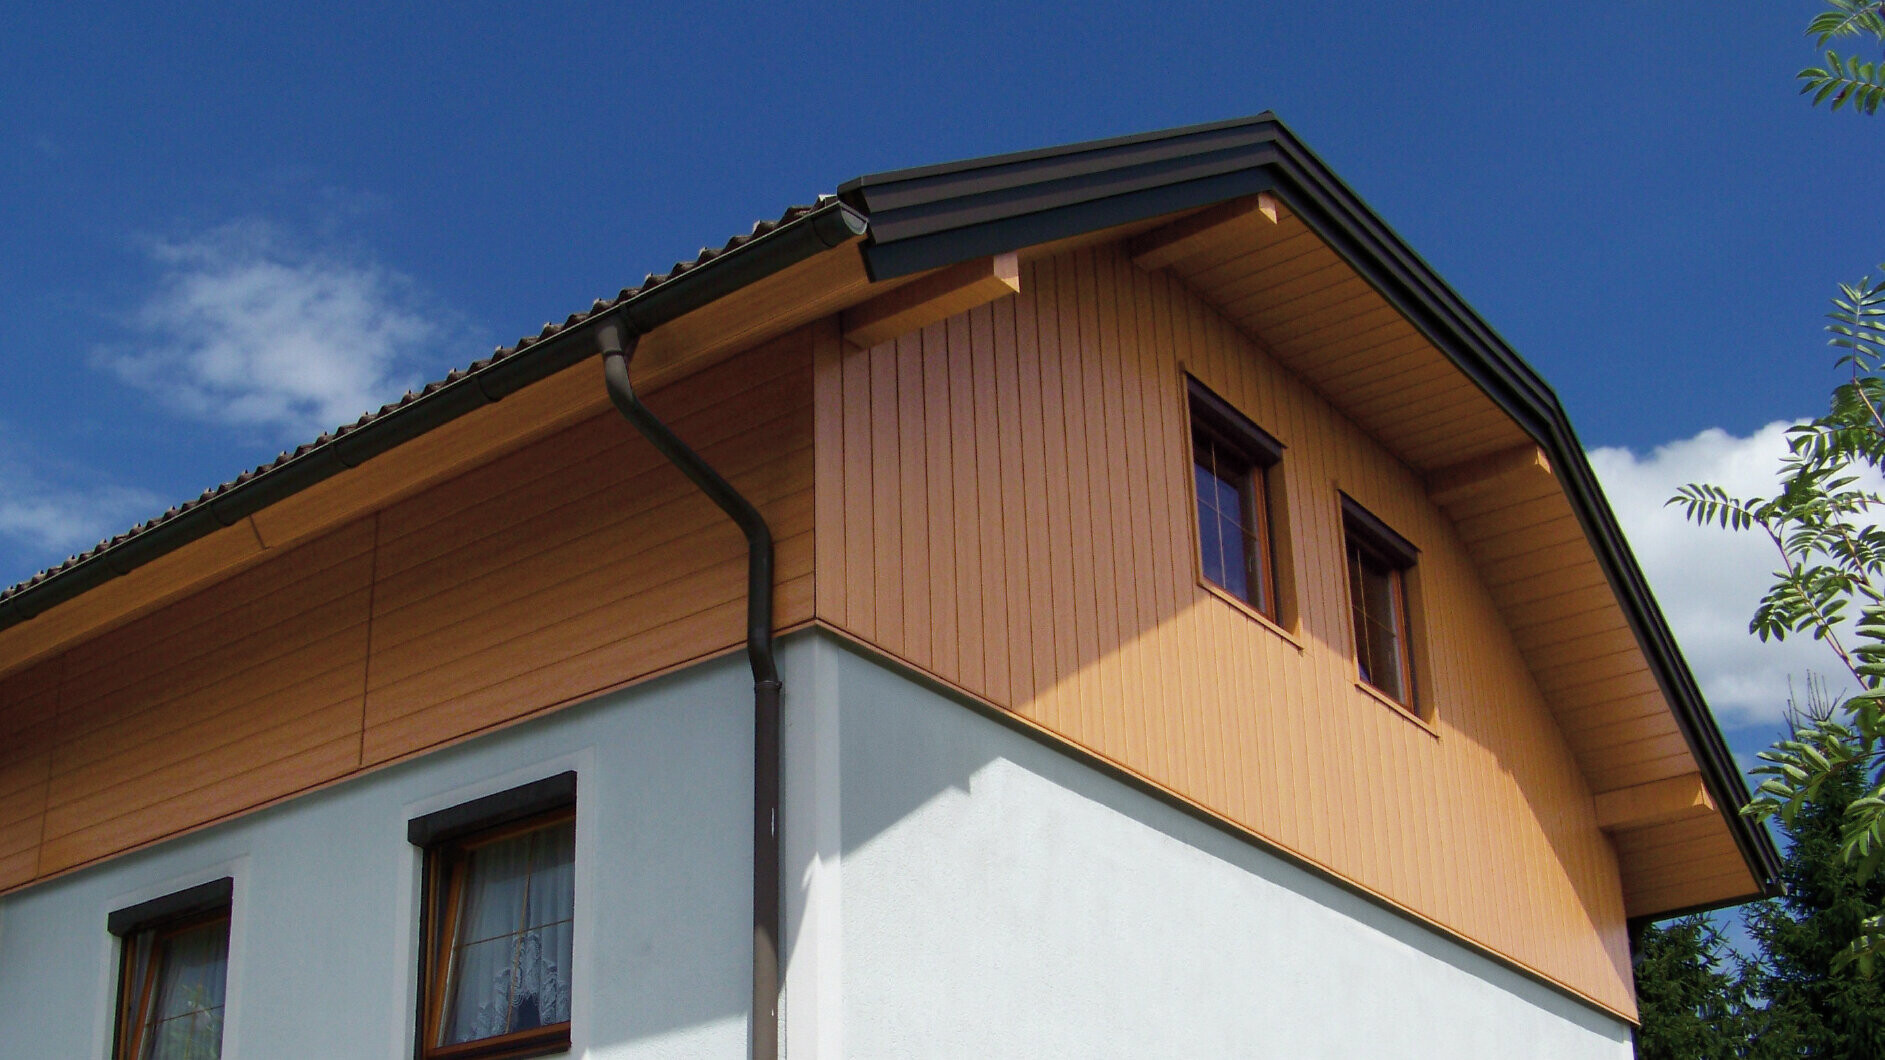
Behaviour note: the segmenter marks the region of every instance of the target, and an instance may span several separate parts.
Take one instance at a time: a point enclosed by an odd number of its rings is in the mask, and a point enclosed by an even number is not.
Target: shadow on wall
[[[1055,980],[1046,1002],[1061,1013],[1034,1011],[1023,1017],[1035,1023],[1077,1017],[1087,996],[1086,1020],[1108,1011],[1103,1002],[1136,976],[1169,986],[1173,972],[1220,991],[1218,955],[1279,953],[1302,925],[1265,922],[1268,910],[1223,920],[1182,886],[1165,888],[1163,880],[1208,879],[1213,893],[1276,893],[1278,917],[1316,905],[1317,922],[1344,922],[1340,939],[1309,954],[1327,965],[1301,979],[1338,980],[1342,964],[1404,947],[1406,963],[1434,960],[1548,1016],[1603,1041],[1628,1043],[1626,1025],[1459,944],[1339,884],[1296,866],[1069,757],[838,638],[812,633],[793,638],[799,645],[816,638],[839,659],[835,694],[841,703],[841,806],[846,962],[845,1013],[882,1001],[877,1011],[903,1011],[891,992],[879,992],[869,960],[896,949],[925,954],[926,993],[959,994],[966,1005],[1003,992],[985,982],[951,983],[948,959],[934,952],[980,930],[1000,936],[985,944],[969,944],[991,979],[1017,976],[1023,991],[1045,977]],[[1212,923],[1160,955],[1134,945],[1135,933]],[[853,913],[889,893],[888,915],[853,924]],[[998,996],[963,1016],[973,1020],[997,1018]],[[1108,951],[1145,961],[1138,970],[1107,963]],[[788,886],[801,886],[807,865],[787,865]],[[1077,809],[1038,812],[1043,794]],[[948,1019],[951,1006],[939,1000],[929,1018]],[[1132,1019],[1158,1020],[1156,1004]],[[977,800],[1006,810],[972,810]],[[1196,946],[1189,969],[1183,952]]]

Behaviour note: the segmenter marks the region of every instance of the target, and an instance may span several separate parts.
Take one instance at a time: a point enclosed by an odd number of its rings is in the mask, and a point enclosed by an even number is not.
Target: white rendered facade
[[[786,701],[786,1056],[1627,1057],[1629,1026],[1040,743],[822,633],[799,633],[781,644]],[[740,1057],[746,1052],[750,963],[750,687],[743,659],[724,658],[445,750],[0,898],[0,1054],[8,1058],[107,1058],[118,943],[104,928],[110,911],[223,875],[235,877],[225,1057],[411,1057],[421,857],[404,835],[407,819],[570,769],[579,773],[572,1057]]]

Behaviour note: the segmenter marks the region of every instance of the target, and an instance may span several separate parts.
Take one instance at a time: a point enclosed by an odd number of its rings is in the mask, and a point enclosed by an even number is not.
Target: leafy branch
[[[1885,534],[1875,514],[1885,507],[1885,496],[1860,484],[1885,470],[1885,379],[1878,374],[1885,361],[1885,280],[1842,284],[1825,326],[1839,365],[1849,370],[1848,380],[1835,388],[1827,414],[1788,431],[1788,452],[1781,461],[1779,491],[1771,497],[1735,497],[1714,484],[1685,484],[1667,501],[1696,524],[1765,535],[1782,561],[1748,628],[1763,641],[1804,634],[1826,643],[1857,685],[1857,693],[1822,711],[1792,718],[1794,733],[1760,754],[1754,774],[1763,778],[1744,813],[1760,821],[1777,815],[1788,827],[1834,777],[1859,777],[1861,788],[1840,817],[1840,857],[1863,882],[1885,867]],[[1885,954],[1885,911],[1864,918],[1857,935],[1835,961],[1836,968],[1854,964],[1868,977]],[[1824,21],[1822,33],[1869,32],[1885,37],[1880,3],[1838,5],[1848,30]]]
[[[1833,111],[1849,103],[1858,111],[1873,115],[1885,98],[1885,62],[1864,60],[1856,55],[1842,56],[1833,50],[1826,50],[1826,66],[1803,69],[1795,77],[1802,82],[1801,94],[1812,93],[1814,106],[1831,98]],[[1827,0],[1829,9],[1814,17],[1808,25],[1807,34],[1816,37],[1817,46],[1823,48],[1833,39],[1864,34],[1885,41],[1885,0]]]

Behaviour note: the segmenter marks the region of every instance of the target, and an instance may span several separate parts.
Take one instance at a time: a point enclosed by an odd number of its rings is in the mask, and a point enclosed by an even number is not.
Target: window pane
[[[471,1041],[568,1021],[569,1017],[569,970],[572,951],[574,820],[565,821],[470,848],[460,875],[459,924],[455,935],[438,1041],[440,1045]]]
[[[1359,674],[1362,680],[1371,684],[1374,680],[1370,644],[1370,628],[1366,618],[1366,597],[1361,552],[1351,541],[1348,550],[1348,566],[1351,602],[1351,611]]]
[[[180,929],[163,927],[151,929],[125,941],[134,955],[132,971],[123,985],[133,995],[121,1000],[121,1008],[136,1025],[132,1034],[131,1054],[142,1060],[217,1060],[220,1054],[226,988],[229,923],[226,915]]]
[[[453,957],[452,975],[454,986],[440,1044],[450,1044],[500,1035],[509,1032],[512,995],[511,972],[516,950],[516,936],[506,935],[460,948]]]
[[[565,1022],[571,1018],[569,969],[573,938],[573,922],[565,920],[526,933],[520,942],[518,966],[517,1003],[512,1029],[519,1029]]]
[[[1251,599],[1247,575],[1249,569],[1245,537],[1239,524],[1227,518],[1220,523],[1219,534],[1221,539],[1223,576],[1219,583],[1232,594],[1247,601]]]
[[[1198,443],[1196,470],[1201,561],[1205,577],[1239,598],[1262,606],[1251,590],[1252,541],[1247,521],[1250,472],[1234,471],[1219,461],[1217,451],[1203,438]],[[1238,481],[1227,479],[1225,474],[1233,474]]]
[[[1226,582],[1220,525],[1211,501],[1214,478],[1200,466],[1198,470],[1198,511],[1197,515],[1200,537],[1200,554],[1203,571],[1206,578],[1215,584],[1222,585]]]
[[[1199,426],[1194,418],[1193,450],[1201,572],[1206,580],[1260,610],[1270,610],[1270,564],[1263,490],[1264,474],[1259,457],[1226,439],[1210,426]]]
[[[467,856],[459,944],[513,934],[520,929],[529,870],[530,836],[522,835],[477,846]]]
[[[532,877],[524,924],[526,929],[571,920],[574,888],[574,828],[571,822],[533,834]]]
[[[1401,572],[1351,540],[1349,550],[1350,591],[1360,678],[1394,698],[1403,701],[1407,699],[1406,678],[1403,665],[1403,616],[1400,585]]]

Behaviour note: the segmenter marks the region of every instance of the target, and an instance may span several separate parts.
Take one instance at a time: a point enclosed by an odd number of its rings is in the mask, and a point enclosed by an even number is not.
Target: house
[[[1775,892],[1776,852],[1737,812],[1747,793],[1556,400],[1544,383],[1284,126],[1270,116],[864,177],[239,478],[0,596],[0,1032],[8,1057],[171,1056],[219,1040],[227,1057],[760,1056],[1628,1056],[1633,923]]]

